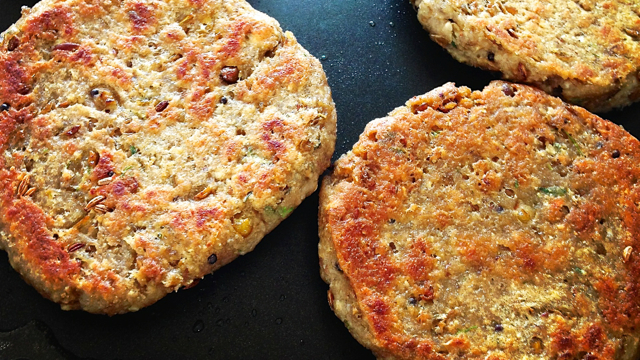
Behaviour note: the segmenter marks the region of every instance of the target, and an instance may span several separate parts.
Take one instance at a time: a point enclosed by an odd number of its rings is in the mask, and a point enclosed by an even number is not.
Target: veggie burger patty
[[[410,0],[418,11],[418,19],[429,32],[432,39],[444,48],[456,59],[467,64],[502,73],[505,79],[532,84],[577,105],[583,106],[592,111],[605,111],[628,105],[640,99],[640,3],[634,0],[597,1],[593,0],[553,0],[549,1],[531,0],[476,1],[462,0]]]
[[[2,35],[0,65],[0,247],[8,252],[11,264],[35,289],[64,308],[111,314],[134,311],[157,301],[169,292],[194,285],[197,280],[250,250],[316,188],[318,176],[328,165],[335,146],[336,113],[321,63],[300,46],[291,33],[282,31],[277,21],[253,9],[246,1],[198,0],[44,0],[31,9],[24,9],[22,18]]]
[[[352,150],[338,160],[331,175],[323,180],[320,203],[320,258],[323,279],[330,284],[329,303],[356,339],[382,359],[637,359],[640,333],[640,142],[619,126],[530,87],[495,80],[481,92],[448,84],[410,100],[387,116],[370,122]]]

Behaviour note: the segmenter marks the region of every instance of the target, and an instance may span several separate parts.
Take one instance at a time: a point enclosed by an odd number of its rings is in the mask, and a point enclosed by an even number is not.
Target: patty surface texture
[[[619,126],[531,87],[494,81],[481,92],[448,84],[410,100],[384,118],[371,121],[352,150],[338,160],[332,174],[324,179],[320,197],[320,259],[323,279],[330,284],[329,303],[353,335],[381,359],[637,359],[640,319],[640,142]]]
[[[640,99],[640,3],[634,0],[597,1],[593,0],[544,1],[536,0],[473,1],[467,0],[411,0],[418,11],[418,19],[429,32],[433,40],[443,47],[459,61],[489,70],[502,72],[504,79],[532,84],[552,94],[593,111],[604,111],[625,106]]]
[[[111,315],[141,309],[177,289],[195,285],[199,279],[250,250],[317,188],[318,177],[329,164],[335,146],[336,112],[321,63],[300,46],[291,33],[282,31],[277,21],[258,11],[242,0],[44,0],[31,9],[24,9],[22,18],[1,36],[0,67],[0,248],[7,250],[11,264],[37,290],[66,309],[78,309]]]

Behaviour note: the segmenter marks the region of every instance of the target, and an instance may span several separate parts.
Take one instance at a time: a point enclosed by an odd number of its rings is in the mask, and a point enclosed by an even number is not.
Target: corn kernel
[[[246,218],[239,218],[234,220],[233,226],[234,228],[238,233],[244,237],[246,237],[251,234],[252,230],[253,230],[252,227],[251,220]]]
[[[531,206],[525,205],[520,205],[516,210],[516,216],[520,221],[525,222],[525,223],[530,221],[535,215],[535,211]]]

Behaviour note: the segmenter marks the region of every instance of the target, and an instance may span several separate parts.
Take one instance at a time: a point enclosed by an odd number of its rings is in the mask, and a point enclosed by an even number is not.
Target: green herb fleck
[[[457,46],[455,42],[455,41],[452,40],[451,42],[451,46],[454,46],[452,47],[457,48]]]
[[[251,191],[243,198],[243,202],[246,202],[252,194],[252,191]]]
[[[120,177],[124,177],[127,172],[128,171],[133,167],[131,166],[126,166],[128,167],[124,168],[120,176]]]
[[[287,216],[293,212],[294,208],[292,207],[279,207],[277,210],[279,216],[283,218],[287,217]]]
[[[463,333],[467,333],[471,331],[475,330],[479,327],[477,326],[472,326],[467,328],[459,330],[456,334],[457,335]]]
[[[546,187],[548,188],[542,187],[537,189],[543,193],[548,195],[559,196],[563,196],[567,194],[567,190],[563,188],[556,186]]]
[[[431,135],[432,137],[436,137],[442,132],[440,131],[431,131]]]
[[[519,187],[519,182],[516,178],[515,183],[514,185],[517,190]]]
[[[546,165],[549,170],[553,171],[553,168],[551,164],[549,163],[546,164]]]
[[[573,137],[564,130],[562,130],[564,134],[568,137],[570,141],[574,146],[576,149],[576,153],[577,151],[578,155],[583,156],[583,154],[579,145]]]
[[[351,329],[351,326],[349,322],[347,321],[344,322],[346,328],[349,330]]]
[[[582,269],[578,267],[574,267],[573,271],[574,270],[577,273],[581,275],[585,275],[586,273],[587,272]]]
[[[138,149],[134,146],[132,146],[134,145],[130,146],[130,151],[131,155],[134,155],[138,153]]]
[[[265,212],[271,215],[274,215],[275,213],[275,209],[271,206],[266,206],[264,210],[265,210]]]

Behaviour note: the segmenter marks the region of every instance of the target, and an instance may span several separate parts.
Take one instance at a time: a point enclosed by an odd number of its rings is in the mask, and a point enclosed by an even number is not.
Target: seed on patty
[[[183,26],[195,18],[194,17],[192,14],[188,14],[182,21],[179,22],[180,26]]]
[[[334,302],[335,298],[333,293],[330,289],[329,291],[328,289],[327,294],[328,303],[331,309],[334,309]]]
[[[36,192],[36,188],[32,187],[33,188],[30,188],[25,192],[24,197],[29,197],[33,195]]]
[[[212,190],[209,186],[194,196],[194,199],[198,201],[203,200],[209,196],[211,195],[213,188]]]
[[[9,51],[13,51],[17,49],[20,44],[20,41],[17,36],[13,36],[9,41],[7,45],[7,50]]]
[[[631,246],[627,246],[623,251],[623,256],[624,262],[628,262],[630,259],[633,251],[633,247]]]
[[[81,249],[85,247],[85,244],[81,243],[77,243],[72,245],[68,248],[68,252],[71,253],[72,253]]]
[[[91,200],[87,204],[84,209],[85,211],[89,211],[94,207],[106,199],[106,197],[102,195],[98,195],[100,196],[95,197]]]
[[[100,158],[99,154],[95,151],[91,150],[89,153],[88,158],[88,163],[91,167],[95,167],[98,163]]]
[[[7,111],[10,109],[10,105],[7,103],[2,103],[4,104],[0,105],[0,112]]]
[[[77,134],[81,127],[80,125],[75,125],[66,131],[65,134],[68,136],[72,136],[76,134]]]
[[[505,329],[504,328],[502,324],[497,324],[494,326],[494,330],[497,332],[501,332]]]
[[[161,101],[155,108],[156,112],[161,112],[165,110],[169,105],[169,102],[167,101]]]
[[[612,153],[612,158],[619,158],[621,154],[619,150],[614,150]]]
[[[640,40],[640,30],[625,28],[624,30],[626,34],[633,38],[635,41]]]
[[[239,78],[239,70],[237,67],[233,66],[225,66],[221,71],[221,77],[226,83],[230,84],[234,84],[238,82]]]
[[[31,177],[30,174],[25,174],[18,186],[17,191],[18,196],[23,197],[28,190]]]
[[[217,262],[218,258],[216,254],[213,254],[208,257],[208,262],[210,265],[214,265]]]
[[[108,177],[98,180],[97,184],[100,186],[103,186],[108,185],[113,181],[113,177]]]
[[[109,210],[107,206],[102,204],[97,204],[99,205],[95,205],[94,210],[98,213],[102,214],[106,214]]]
[[[228,99],[227,98],[223,96],[220,101],[222,104],[226,104],[228,103]]]
[[[55,45],[52,50],[55,51],[76,51],[80,46],[79,44],[73,43],[60,43],[62,44]]]

